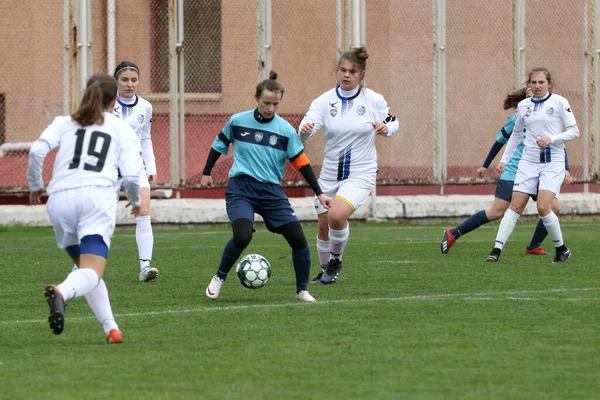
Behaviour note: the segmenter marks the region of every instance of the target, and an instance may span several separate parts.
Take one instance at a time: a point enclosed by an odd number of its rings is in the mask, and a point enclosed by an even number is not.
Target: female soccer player
[[[136,240],[138,248],[140,267],[139,281],[148,282],[157,278],[160,272],[150,265],[153,251],[153,234],[149,212],[151,194],[150,185],[156,178],[157,172],[151,137],[152,107],[150,103],[136,94],[136,89],[139,82],[139,68],[133,62],[123,61],[115,68],[114,76],[117,80],[118,88],[118,98],[112,113],[127,122],[138,136],[141,146],[145,169],[139,176],[140,186],[141,204],[139,214],[136,218]]]
[[[558,218],[551,208],[554,198],[558,198],[561,185],[565,178],[565,157],[564,142],[577,138],[579,134],[577,123],[567,99],[551,92],[552,79],[550,71],[545,68],[534,68],[529,74],[528,85],[533,91],[533,97],[521,101],[517,107],[517,115],[513,132],[508,142],[500,164],[497,167],[500,172],[504,172],[506,163],[510,160],[522,139],[525,129],[526,131],[523,152],[514,183],[511,203],[500,224],[494,247],[485,260],[493,262],[497,261],[505,244],[513,230],[530,197],[537,194],[537,208],[542,221],[553,241],[556,250],[554,262],[566,262],[572,254],[564,243]]]
[[[255,95],[257,105],[256,109],[234,114],[214,141],[206,162],[201,180],[201,185],[209,188],[214,186],[211,171],[221,154],[227,154],[231,143],[234,151],[232,168],[229,172],[230,179],[226,192],[226,206],[228,215],[232,225],[233,237],[225,246],[218,270],[206,289],[206,296],[212,299],[217,299],[227,275],[251,240],[253,232],[254,212],[262,216],[268,229],[272,232],[282,234],[292,249],[292,256],[296,279],[297,300],[305,302],[316,302],[307,289],[311,263],[309,247],[303,229],[280,184],[283,175],[286,159],[289,159],[292,166],[301,173],[314,191],[323,207],[327,209],[331,200],[328,196],[322,193],[303,146],[293,127],[276,113],[284,93],[284,89],[276,80],[277,74],[271,70],[270,77],[257,85]]]
[[[49,196],[47,208],[59,249],[65,249],[78,268],[73,270],[61,284],[46,286],[45,293],[50,309],[49,324],[55,335],[63,332],[65,321],[64,311],[66,302],[76,297],[85,296],[90,306],[105,330],[107,342],[121,343],[123,338],[113,316],[106,286],[102,278],[115,225],[117,202],[114,191],[117,180],[117,170],[120,170],[127,196],[133,207],[132,213],[137,216],[140,204],[138,176],[143,164],[134,132],[129,126],[111,114],[117,96],[117,85],[112,76],[102,74],[91,76],[79,109],[72,116],[59,116],[42,133],[40,138],[31,146],[27,175],[30,192],[30,203],[34,205],[41,204],[40,198],[43,187],[42,174],[43,160],[51,150],[58,147],[51,180],[46,190]]]
[[[342,256],[349,237],[349,228],[348,219],[367,199],[375,184],[378,166],[375,142],[375,135],[390,137],[399,129],[399,124],[382,95],[360,85],[365,76],[368,55],[364,46],[343,53],[338,63],[337,71],[338,85],[313,101],[299,127],[298,132],[303,141],[313,136],[319,128],[323,128],[326,144],[323,163],[319,179],[319,184],[327,196],[335,197],[331,206],[328,210],[315,201],[315,206],[318,216],[317,248],[322,271],[311,283],[335,283],[342,268]]]
[[[494,201],[491,207],[483,211],[478,212],[467,219],[457,227],[445,229],[441,245],[441,254],[447,254],[459,238],[483,225],[501,218],[510,205],[514,181],[518,165],[523,149],[523,141],[521,141],[510,160],[506,165],[497,183]],[[483,177],[487,169],[500,150],[508,140],[513,131],[516,114],[516,108],[519,102],[532,94],[531,88],[523,88],[508,95],[504,101],[504,110],[515,109],[514,113],[510,115],[502,129],[497,133],[495,142],[492,146],[482,166],[477,169],[478,177]],[[541,244],[548,233],[541,218],[535,229],[530,245],[526,249],[526,254],[533,255],[544,255],[548,253],[542,248]],[[565,149],[565,178],[563,184],[569,184],[571,180]],[[551,204],[554,212],[559,213],[559,203],[556,197]]]

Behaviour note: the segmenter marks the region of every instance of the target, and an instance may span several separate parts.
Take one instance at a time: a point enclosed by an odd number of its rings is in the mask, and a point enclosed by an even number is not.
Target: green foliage
[[[574,257],[565,264],[551,264],[552,256],[525,256],[525,249],[535,226],[520,223],[497,264],[482,261],[493,245],[496,225],[490,224],[461,238],[447,256],[441,256],[439,249],[443,226],[353,223],[338,284],[308,286],[318,304],[300,304],[296,301],[291,251],[284,239],[260,226],[246,252],[263,254],[273,266],[270,284],[257,291],[243,288],[232,270],[217,302],[205,298],[204,291],[218,265],[223,246],[232,235],[226,226],[201,229],[155,230],[155,265],[161,272],[157,282],[140,284],[134,230],[116,231],[105,277],[116,319],[124,335],[124,345],[106,345],[102,329],[82,297],[68,302],[65,332],[57,337],[47,327],[47,308],[42,291],[46,283],[60,283],[72,269],[67,255],[58,250],[49,229],[8,229],[0,232],[2,261],[0,293],[0,399],[151,398],[184,399],[590,399],[600,394],[600,313],[600,277],[597,248],[600,229],[597,224],[563,223],[563,232]],[[313,257],[312,278],[318,271],[315,245],[316,225],[305,225]]]

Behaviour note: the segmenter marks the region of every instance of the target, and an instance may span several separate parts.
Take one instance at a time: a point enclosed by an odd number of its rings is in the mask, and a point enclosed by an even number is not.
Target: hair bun
[[[269,79],[274,80],[276,80],[278,75],[274,70],[271,70],[269,74]]]

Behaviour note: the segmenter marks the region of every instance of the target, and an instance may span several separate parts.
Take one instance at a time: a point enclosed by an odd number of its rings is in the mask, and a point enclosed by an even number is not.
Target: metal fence
[[[549,67],[556,82],[553,90],[569,99],[581,130],[581,138],[567,144],[573,178],[586,183],[598,178],[600,153],[598,140],[600,105],[598,100],[600,0],[517,0],[494,2],[479,0],[430,1],[378,0],[202,0],[64,0],[59,8],[57,2],[4,0],[0,8],[3,16],[0,79],[0,192],[25,191],[28,147],[55,116],[76,110],[87,77],[94,72],[111,72],[119,61],[131,60],[141,68],[139,94],[151,102],[154,110],[152,134],[158,169],[158,187],[197,187],[211,143],[231,114],[256,107],[253,97],[256,84],[274,68],[286,90],[279,113],[296,127],[312,100],[335,85],[335,70],[340,53],[355,45],[366,45],[369,55],[365,85],[383,94],[401,123],[401,131],[393,138],[377,138],[380,168],[378,184],[449,183],[475,183],[474,174],[510,112],[501,109],[505,95],[524,84],[527,71],[536,66]],[[308,142],[307,152],[317,170],[320,166],[324,142],[316,138]],[[224,186],[232,157],[221,157],[214,170],[215,182]],[[288,167],[283,185],[304,185],[300,175]],[[51,163],[47,162],[43,177],[49,180]],[[498,177],[491,171],[488,180]]]

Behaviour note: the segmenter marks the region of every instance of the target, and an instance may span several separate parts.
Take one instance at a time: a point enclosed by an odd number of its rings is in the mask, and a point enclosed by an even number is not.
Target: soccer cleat
[[[315,303],[316,301],[316,299],[306,290],[301,290],[297,295],[297,297],[298,301],[305,302]]]
[[[546,250],[543,247],[539,246],[537,247],[532,249],[528,248],[526,248],[526,254],[529,255],[546,255],[548,254]]]
[[[501,253],[501,250],[497,248],[493,248],[489,255],[486,256],[484,260],[487,262],[497,262]]]
[[[108,344],[118,344],[123,343],[123,339],[121,331],[120,331],[116,329],[112,329],[109,333],[106,338],[106,340]]]
[[[65,317],[64,319],[65,307],[65,303],[63,299],[62,295],[59,290],[55,285],[50,284],[45,287],[45,294],[46,300],[50,308],[50,314],[48,320],[51,328],[56,335],[61,334],[64,329]]]
[[[310,284],[321,284],[321,279],[323,275],[323,272],[319,272],[319,274],[314,278],[310,281]]]
[[[218,298],[222,287],[224,282],[224,280],[215,275],[215,276],[212,277],[211,281],[207,287],[205,292],[207,297],[214,300]]]
[[[140,273],[139,278],[140,282],[149,282],[158,278],[159,273],[158,269],[148,266],[144,268],[140,271]]]
[[[330,284],[336,282],[343,265],[341,260],[337,259],[330,259],[327,265],[326,269],[321,277],[321,284]]]
[[[571,256],[571,252],[567,247],[567,249],[561,252],[557,252],[554,258],[553,263],[563,263],[567,261]]]
[[[444,254],[448,254],[449,250],[454,246],[456,242],[456,238],[451,232],[452,228],[449,228],[444,231],[443,238],[441,242],[441,253]]]

